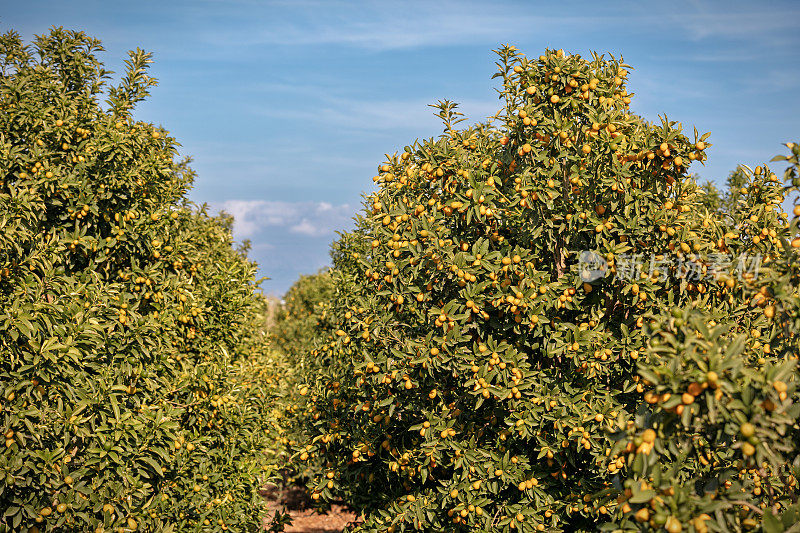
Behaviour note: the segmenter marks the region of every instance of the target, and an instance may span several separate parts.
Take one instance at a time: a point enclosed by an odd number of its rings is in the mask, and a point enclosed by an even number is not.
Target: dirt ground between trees
[[[280,492],[267,490],[262,493],[268,501],[269,517],[273,515],[276,510],[286,507],[292,519],[292,524],[285,528],[285,533],[340,533],[347,524],[356,521],[357,516],[344,506],[334,504],[328,512],[323,514],[311,507],[308,497],[304,490],[298,487],[292,487]]]
[[[285,533],[340,533],[345,526],[356,518],[356,516],[341,506],[334,505],[328,514],[321,515],[310,509],[290,511],[293,522],[291,526],[286,526]]]

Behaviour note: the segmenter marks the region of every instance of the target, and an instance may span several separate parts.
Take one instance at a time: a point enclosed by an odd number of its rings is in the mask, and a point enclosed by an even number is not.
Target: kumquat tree
[[[232,242],[230,216],[214,216],[185,200],[194,175],[186,161],[177,159],[177,141],[162,128],[131,119],[135,104],[145,98],[154,81],[145,70],[151,56],[139,50],[132,52],[119,86],[107,86],[108,73],[96,57],[102,45],[82,33],[55,29],[26,46],[13,31],[0,36],[0,410],[0,426],[5,437],[0,458],[0,531],[262,531],[263,502],[256,492],[280,462],[280,422],[273,414],[283,404],[277,384],[285,373],[268,348],[263,323],[265,301],[256,290],[255,267]]]
[[[308,441],[298,460],[321,460],[325,471],[310,485],[315,501],[344,500],[364,517],[353,531],[695,531],[796,531],[800,443],[798,381],[800,311],[798,262],[800,205],[787,214],[781,207],[797,191],[799,146],[789,143],[788,170],[741,167],[738,188],[718,207],[688,171],[705,160],[709,136],[683,131],[681,125],[666,118],[654,125],[633,114],[626,82],[630,66],[615,57],[571,55],[555,49],[531,59],[506,45],[497,51],[502,108],[489,122],[461,128],[456,106],[446,100],[437,106],[445,128],[441,137],[413,143],[378,166],[378,191],[367,196],[355,228],[335,242],[330,326],[318,328],[317,345],[308,356]]]
[[[306,366],[304,355],[313,349],[317,329],[329,326],[331,299],[333,295],[330,271],[324,270],[314,274],[301,276],[288,290],[276,312],[275,322],[270,329],[272,352],[287,363],[281,367],[286,373],[290,368],[291,374],[285,373],[279,381],[284,402],[279,416],[282,420],[280,441],[282,453],[295,450],[306,443],[302,425],[308,415],[301,399],[308,394],[308,388],[304,383],[309,372],[313,372],[315,368]],[[309,478],[321,473],[319,461],[309,460],[307,455],[299,455],[303,460],[291,462],[287,460],[283,464],[286,481],[300,484]]]

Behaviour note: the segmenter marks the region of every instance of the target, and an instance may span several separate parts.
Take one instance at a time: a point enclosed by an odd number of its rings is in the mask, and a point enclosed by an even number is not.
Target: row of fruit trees
[[[382,162],[354,226],[332,245],[332,269],[300,279],[276,308],[260,294],[255,266],[231,237],[232,219],[186,199],[195,175],[167,130],[132,118],[154,81],[147,73],[148,53],[133,51],[117,86],[96,56],[102,45],[84,34],[58,28],[26,45],[14,31],[0,37],[0,420],[6,444],[0,453],[0,529],[7,531],[279,531],[288,520],[281,511],[268,516],[259,489],[269,482],[304,483],[317,506],[343,501],[359,514],[354,532],[446,531],[798,531],[800,299],[799,146],[794,144],[770,166],[738,167],[725,192],[698,183],[689,168],[706,160],[709,138],[665,118],[655,125],[631,112],[627,65],[615,57],[570,55],[555,49],[530,59],[508,45],[496,51],[501,108],[489,121],[465,127],[454,103],[436,105],[445,130],[439,137],[415,142]]]

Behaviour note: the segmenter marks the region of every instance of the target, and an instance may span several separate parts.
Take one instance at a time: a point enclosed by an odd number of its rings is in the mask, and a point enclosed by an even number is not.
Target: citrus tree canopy
[[[367,197],[356,228],[335,243],[331,326],[322,330],[309,364],[317,367],[309,396],[311,438],[304,454],[322,461],[327,470],[312,486],[316,500],[342,498],[366,515],[359,531],[581,531],[614,530],[719,531],[791,523],[798,491],[798,326],[797,213],[790,223],[780,204],[797,185],[798,146],[790,145],[790,169],[780,178],[765,166],[745,172],[734,207],[724,214],[688,174],[691,165],[705,161],[708,135],[682,131],[681,125],[665,117],[654,125],[630,112],[632,94],[625,89],[629,66],[614,57],[569,55],[552,49],[533,59],[507,45],[497,52],[502,106],[492,122],[462,128],[453,103],[438,104],[444,135],[412,144],[379,165],[378,192]]]

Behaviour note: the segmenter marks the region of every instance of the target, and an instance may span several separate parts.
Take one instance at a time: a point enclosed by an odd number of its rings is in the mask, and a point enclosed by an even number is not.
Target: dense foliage
[[[649,123],[630,112],[626,83],[629,66],[614,58],[585,58],[553,50],[530,60],[508,45],[497,52],[503,107],[492,122],[458,129],[459,115],[449,101],[439,103],[445,134],[407,147],[379,166],[378,191],[368,197],[356,228],[336,242],[330,317],[309,360],[310,439],[300,459],[321,460],[327,470],[311,485],[317,500],[345,499],[366,517],[359,531],[591,531],[602,530],[731,531],[753,527],[777,532],[797,519],[798,432],[798,224],[799,206],[790,223],[780,204],[798,187],[797,146],[791,144],[790,167],[782,180],[766,166],[739,169],[739,190],[716,200],[687,173],[691,163],[705,161],[708,135],[687,137],[676,122]]]
[[[280,380],[280,439],[277,446],[285,455],[294,450],[302,460],[290,462],[288,456],[281,462],[284,486],[295,485],[303,486],[308,480],[321,472],[319,461],[309,460],[300,448],[305,444],[303,421],[310,415],[302,401],[302,397],[308,394],[308,387],[304,384],[308,372],[313,372],[315,368],[306,366],[306,354],[312,351],[317,332],[327,324],[331,299],[333,295],[330,271],[323,270],[315,274],[301,276],[289,289],[275,309],[274,322],[269,329],[272,353],[284,363],[280,367],[284,372]]]
[[[282,371],[267,348],[262,322],[266,304],[255,291],[254,266],[232,243],[230,217],[212,215],[185,200],[194,175],[186,162],[177,159],[177,142],[163,129],[131,118],[135,104],[145,98],[154,82],[146,73],[149,54],[132,51],[119,86],[107,86],[108,73],[97,58],[101,43],[80,33],[55,29],[26,47],[14,31],[0,37],[0,394],[0,424],[6,442],[0,455],[0,530],[146,531],[260,530],[263,507],[257,491],[261,479],[272,475],[280,426],[273,416]]]
[[[290,288],[284,296],[275,316],[275,323],[271,328],[274,347],[299,363],[302,362],[302,354],[306,353],[312,349],[315,335],[318,328],[322,325],[328,314],[327,310],[333,295],[330,272],[326,270],[314,274],[301,276]]]

